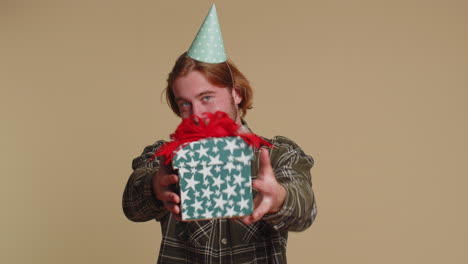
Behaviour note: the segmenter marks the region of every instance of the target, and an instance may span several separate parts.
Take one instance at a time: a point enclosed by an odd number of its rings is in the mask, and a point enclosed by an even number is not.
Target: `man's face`
[[[199,71],[192,71],[185,75],[176,79],[173,84],[173,91],[175,99],[179,109],[181,118],[187,118],[192,115],[202,116],[202,113],[208,112],[213,113],[217,111],[222,111],[228,114],[228,116],[241,126],[241,121],[237,105],[243,100],[233,88],[230,92],[227,87],[221,87],[211,84]]]

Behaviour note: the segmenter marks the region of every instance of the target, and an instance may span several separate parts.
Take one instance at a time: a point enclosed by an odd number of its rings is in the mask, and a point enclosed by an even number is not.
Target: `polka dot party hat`
[[[226,55],[224,49],[223,41],[216,11],[216,8],[214,2],[190,47],[187,53],[190,57],[198,61],[209,63],[219,63],[227,61]]]

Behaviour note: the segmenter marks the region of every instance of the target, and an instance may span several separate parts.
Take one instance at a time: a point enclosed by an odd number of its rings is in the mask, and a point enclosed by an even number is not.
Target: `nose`
[[[200,104],[194,103],[192,106],[192,114],[197,116],[201,117],[204,112],[206,112],[205,108]]]

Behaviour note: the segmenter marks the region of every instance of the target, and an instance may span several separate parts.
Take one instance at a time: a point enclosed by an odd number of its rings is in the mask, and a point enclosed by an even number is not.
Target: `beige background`
[[[216,1],[228,54],[253,83],[256,103],[246,119],[255,132],[264,136],[287,135],[317,160],[312,172],[319,211],[317,221],[305,232],[291,234],[288,250],[290,263],[468,263],[467,165],[468,149],[468,1],[241,1]],[[155,263],[160,241],[159,225],[155,222],[133,223],[127,220],[121,211],[121,194],[131,170],[131,161],[145,146],[169,135],[179,122],[160,98],[166,76],[178,55],[188,48],[210,6],[211,1],[96,1],[7,1],[0,2],[0,134],[1,182],[0,263]]]

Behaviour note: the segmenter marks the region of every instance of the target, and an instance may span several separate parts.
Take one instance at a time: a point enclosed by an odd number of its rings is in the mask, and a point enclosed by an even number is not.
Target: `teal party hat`
[[[209,63],[218,63],[225,62],[227,59],[224,48],[222,36],[215,5],[214,2],[208,13],[195,38],[192,43],[187,53],[190,57],[198,61]]]

